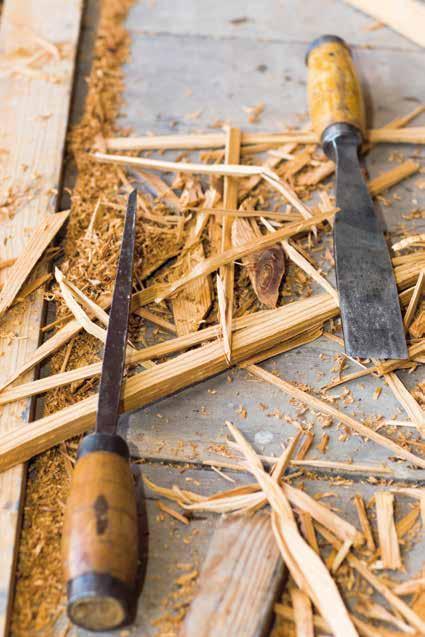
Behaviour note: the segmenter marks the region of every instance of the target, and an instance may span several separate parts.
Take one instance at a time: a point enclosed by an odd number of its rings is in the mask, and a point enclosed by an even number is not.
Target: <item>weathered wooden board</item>
[[[211,540],[206,557],[199,576],[197,592],[181,629],[181,637],[221,637],[226,634],[235,637],[267,637],[273,622],[273,605],[282,591],[286,571],[272,532],[270,514],[261,512],[251,516],[222,517]]]
[[[82,9],[82,0],[69,0],[64,3],[57,0],[7,0],[3,7],[0,31],[1,50],[0,55],[0,200],[3,208],[0,223],[0,238],[3,259],[18,256],[31,235],[31,231],[46,213],[54,213],[57,208],[57,190],[60,181],[62,160],[73,79],[74,66]],[[0,635],[8,634],[8,616],[13,594],[14,569],[24,493],[25,467],[21,466],[0,475]],[[43,291],[39,290],[30,296],[28,300],[8,312],[1,322],[0,356],[2,361],[0,379],[4,379],[20,365],[37,346],[43,308]],[[25,400],[2,408],[0,415],[0,430],[4,432],[28,422],[30,415],[30,401]],[[1,281],[6,281],[8,273],[6,269],[1,272]],[[26,376],[27,380],[33,377],[32,373]]]

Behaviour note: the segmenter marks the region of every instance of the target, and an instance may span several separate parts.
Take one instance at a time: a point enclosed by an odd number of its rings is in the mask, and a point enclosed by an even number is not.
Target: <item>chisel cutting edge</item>
[[[334,220],[334,246],[336,275],[346,353],[355,357],[385,359],[406,359],[408,355],[396,284],[386,240],[360,169],[358,153],[365,128],[364,105],[360,86],[349,49],[345,42],[337,36],[325,35],[314,41],[307,51],[309,108],[313,127],[321,142],[324,151],[329,158],[336,162],[336,203],[340,210]]]
[[[137,197],[135,189],[129,196],[122,242],[105,346],[98,401],[98,407],[95,433],[85,437],[79,447],[64,521],[63,540],[63,558],[68,598],[68,615],[73,623],[93,631],[111,630],[129,622],[135,595],[135,587],[138,559],[137,509],[134,483],[129,464],[129,450],[125,441],[116,432],[120,408],[122,379],[124,368],[132,285]]]

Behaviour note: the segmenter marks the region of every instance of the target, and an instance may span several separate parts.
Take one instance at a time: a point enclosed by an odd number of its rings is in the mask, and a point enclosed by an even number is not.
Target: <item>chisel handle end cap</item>
[[[74,624],[93,631],[113,630],[130,622],[134,605],[138,559],[138,532],[135,487],[129,463],[129,451],[126,443],[120,436],[113,434],[95,433],[83,439],[78,453],[64,519],[63,542],[63,561],[68,593],[68,615]]]
[[[313,40],[308,46],[305,58],[305,62],[308,67],[308,62],[310,53],[315,49],[323,44],[328,43],[337,43],[346,48],[351,56],[351,50],[347,43],[341,37],[334,35],[329,34],[325,34],[318,37]]]
[[[322,142],[327,129],[337,124],[343,124],[354,128],[362,134],[365,129],[365,110],[361,87],[353,62],[350,49],[343,39],[333,35],[324,35],[312,42],[307,53],[308,79],[308,96],[309,108],[313,129]]]

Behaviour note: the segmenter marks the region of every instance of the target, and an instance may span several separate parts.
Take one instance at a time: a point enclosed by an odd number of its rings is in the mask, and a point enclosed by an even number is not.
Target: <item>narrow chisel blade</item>
[[[129,196],[121,249],[115,283],[104,352],[102,371],[99,393],[96,427],[96,432],[115,434],[120,410],[121,388],[125,358],[128,328],[128,323],[132,290],[133,265],[137,200],[137,191],[133,190]]]
[[[334,234],[334,244],[336,272],[346,353],[354,357],[384,359],[406,359],[408,355],[397,289],[388,248],[368,190],[360,170],[356,143],[342,138],[334,142],[337,166],[336,201],[340,210],[335,217]]]

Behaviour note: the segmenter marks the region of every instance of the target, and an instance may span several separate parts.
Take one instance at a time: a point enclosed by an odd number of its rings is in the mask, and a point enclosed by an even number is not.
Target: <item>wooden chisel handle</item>
[[[335,125],[348,125],[363,133],[365,128],[365,110],[360,83],[353,62],[349,47],[341,38],[331,35],[324,35],[312,42],[308,50],[306,59],[308,68],[308,98],[310,115],[314,131],[325,145],[327,135],[335,129]]]
[[[95,631],[110,630],[125,624],[129,621],[135,596],[135,588],[138,560],[138,533],[135,489],[129,463],[129,450],[125,441],[118,435],[95,433],[84,438],[80,445],[65,514],[63,534],[63,560],[68,596],[68,614],[72,622],[84,628]]]

